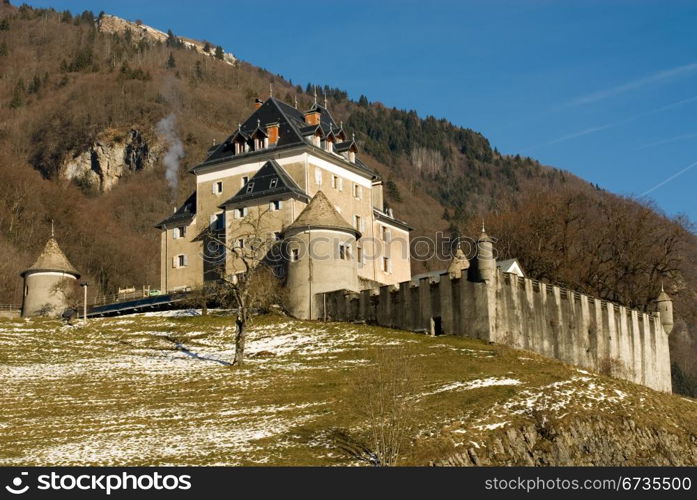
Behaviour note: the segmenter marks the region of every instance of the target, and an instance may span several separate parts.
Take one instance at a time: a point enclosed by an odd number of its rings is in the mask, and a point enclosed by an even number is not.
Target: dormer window
[[[254,187],[254,181],[249,181],[251,182],[247,182],[246,187],[246,193],[250,193],[253,191]]]
[[[254,149],[255,151],[260,150],[264,148],[264,139],[257,137],[255,137],[254,140]]]
[[[321,138],[319,134],[319,132],[312,137],[312,144],[317,147],[321,147]]]
[[[348,158],[349,162],[354,163],[355,163],[356,159],[356,154],[355,152],[350,150],[348,153]]]
[[[278,182],[278,178],[276,177],[275,177],[271,179],[270,183],[269,188],[272,189],[276,187]]]

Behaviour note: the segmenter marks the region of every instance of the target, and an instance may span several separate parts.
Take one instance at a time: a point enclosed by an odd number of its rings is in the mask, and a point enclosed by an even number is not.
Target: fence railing
[[[0,311],[16,311],[21,309],[21,305],[11,304],[0,304]]]
[[[144,285],[139,288],[133,287],[118,289],[118,292],[114,294],[100,294],[90,302],[90,306],[97,306],[134,300],[153,296],[157,296],[162,294],[160,290],[152,288],[148,285]]]

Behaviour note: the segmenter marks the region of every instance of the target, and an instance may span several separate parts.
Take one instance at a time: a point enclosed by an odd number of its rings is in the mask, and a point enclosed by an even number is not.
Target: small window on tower
[[[291,252],[291,260],[294,262],[299,260],[299,249],[297,248],[293,248]]]
[[[213,193],[216,194],[221,194],[223,191],[223,183],[222,181],[218,181],[213,184]]]
[[[270,211],[279,211],[281,207],[281,201],[279,200],[275,200],[270,202]]]

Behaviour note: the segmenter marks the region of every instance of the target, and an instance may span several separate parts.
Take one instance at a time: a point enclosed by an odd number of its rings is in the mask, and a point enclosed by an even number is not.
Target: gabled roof
[[[334,149],[335,151],[339,153],[351,150],[356,151],[357,151],[357,146],[355,142],[353,141],[346,141],[335,144]]]
[[[28,274],[39,272],[61,272],[73,275],[79,279],[80,275],[76,269],[74,268],[60,248],[55,238],[52,236],[47,242],[42,252],[32,266],[20,274],[23,277]]]
[[[187,224],[193,219],[196,214],[196,191],[194,191],[185,201],[179,209],[172,215],[157,224],[155,227],[163,229],[165,226],[172,227],[178,224]]]
[[[497,267],[504,272],[516,274],[521,277],[525,277],[524,269],[520,263],[517,258],[508,259],[497,261]]]
[[[358,231],[341,216],[333,205],[320,189],[315,195],[310,202],[290,226],[289,225],[285,232],[287,234],[308,229],[327,229],[345,231],[355,235],[357,240],[362,234]]]
[[[277,199],[291,197],[307,202],[311,199],[297,184],[281,165],[274,160],[270,160],[265,163],[247,183],[232,197],[219,206],[222,207],[231,207],[244,205],[253,200],[272,199]]]

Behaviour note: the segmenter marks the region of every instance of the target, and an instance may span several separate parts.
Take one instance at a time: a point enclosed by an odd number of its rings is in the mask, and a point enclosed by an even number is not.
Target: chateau
[[[156,225],[161,231],[161,289],[166,292],[193,289],[244,270],[232,249],[250,244],[248,227],[253,226],[255,237],[277,242],[285,249],[279,264],[289,296],[288,311],[297,318],[365,322],[433,334],[456,334],[534,351],[575,365],[639,383],[663,391],[671,391],[670,357],[667,339],[673,325],[672,300],[662,291],[654,314],[642,312],[527,278],[515,259],[497,263],[494,242],[482,228],[471,263],[459,249],[447,270],[411,278],[408,226],[384,206],[382,179],[359,159],[357,145],[326,108],[316,103],[305,113],[272,97],[263,102],[257,100],[257,109],[223,143],[210,149],[205,160],[190,171],[196,176],[196,189],[173,215]]]
[[[245,244],[249,236],[243,226],[256,220],[255,236],[288,241],[287,285],[291,288],[291,312],[298,317],[318,318],[315,294],[338,289],[359,290],[367,286],[395,284],[410,279],[409,226],[384,207],[382,178],[358,158],[358,148],[341,123],[337,124],[326,106],[316,103],[305,112],[271,97],[264,102],[257,100],[256,111],[225,141],[210,150],[206,159],[190,171],[196,176],[196,189],[175,213],[157,225],[161,230],[161,289],[166,292],[198,288],[219,278],[221,271],[228,275],[242,271],[231,252],[224,250]],[[207,236],[214,232],[226,243],[220,246]]]

